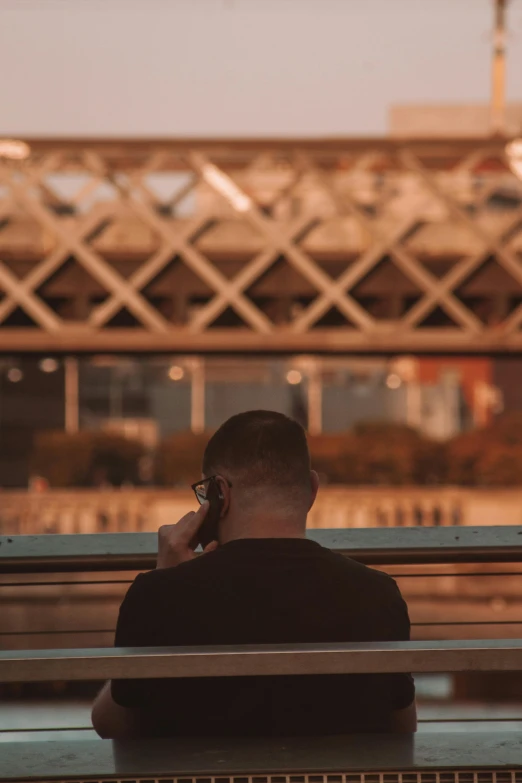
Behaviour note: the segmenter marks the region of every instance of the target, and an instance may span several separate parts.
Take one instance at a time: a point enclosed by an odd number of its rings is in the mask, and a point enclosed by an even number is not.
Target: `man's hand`
[[[157,568],[168,568],[193,559],[195,557],[194,550],[196,546],[197,532],[208,511],[209,505],[207,500],[200,507],[197,512],[190,512],[180,519],[178,523],[173,525],[164,525],[159,528],[158,535],[158,549]],[[218,544],[215,540],[205,548],[204,552],[207,553],[217,548]]]

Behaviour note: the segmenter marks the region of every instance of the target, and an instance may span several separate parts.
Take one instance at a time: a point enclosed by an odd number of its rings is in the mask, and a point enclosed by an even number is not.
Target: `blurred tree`
[[[511,413],[500,417],[487,427],[457,436],[448,444],[447,475],[448,482],[459,485],[499,486],[513,486],[522,485],[522,413]]]
[[[118,486],[125,484],[139,484],[140,463],[146,452],[141,443],[126,438],[117,434],[87,431],[71,434],[60,431],[40,432],[35,438],[31,460],[31,472],[48,480],[50,487],[97,486],[107,485]]]
[[[358,446],[361,457],[361,468],[360,483],[369,484],[407,485],[440,483],[443,467],[443,458],[440,445],[426,438],[414,429],[405,425],[386,422],[366,422],[355,426],[354,432],[358,440]]]
[[[154,473],[156,483],[165,486],[186,486],[195,482],[201,478],[201,469],[204,450],[211,433],[195,434],[189,431],[174,433],[161,443],[157,453]]]
[[[321,479],[321,483],[357,483],[358,463],[358,449],[357,439],[351,431],[334,435],[326,434],[308,436],[311,458],[312,468],[317,471]]]
[[[316,436],[309,438],[313,467],[330,483],[356,484],[384,484],[395,485],[440,483],[444,473],[444,447],[423,437],[416,431],[404,425],[385,422],[369,422],[356,425],[352,431],[346,433]]]
[[[522,414],[511,414],[500,418],[486,428],[460,434],[447,443],[433,442],[405,425],[382,422],[361,423],[349,432],[309,436],[312,466],[320,474],[323,485],[329,483],[352,485],[418,485],[449,484],[465,486],[522,486]],[[145,449],[141,444],[112,433],[98,432],[81,432],[74,435],[53,431],[40,433],[35,440],[31,463],[33,474],[45,478],[51,487],[91,486],[133,484],[140,484],[140,466],[145,456]],[[204,450],[211,433],[196,434],[188,431],[173,434],[160,445],[155,456],[154,481],[159,486],[185,487],[200,478]]]

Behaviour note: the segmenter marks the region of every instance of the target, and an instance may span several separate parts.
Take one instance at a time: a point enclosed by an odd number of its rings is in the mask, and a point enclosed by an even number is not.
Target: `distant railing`
[[[340,529],[345,528],[480,525],[522,525],[522,489],[488,489],[449,487],[391,487],[371,486],[365,487],[329,486],[322,488],[308,518],[308,527],[312,529]],[[17,535],[47,533],[55,534],[156,531],[161,524],[172,523],[194,507],[194,496],[189,490],[129,489],[116,490],[77,489],[40,492],[0,491],[0,533]]]
[[[316,502],[309,515],[308,526],[313,529],[334,529],[347,528],[474,525],[495,524],[522,524],[522,490],[485,490],[450,487],[352,487],[332,486],[322,488]],[[129,489],[107,491],[89,490],[54,490],[40,493],[4,491],[0,493],[0,534],[134,532],[155,531],[162,524],[171,522],[195,507],[192,492],[183,490]]]

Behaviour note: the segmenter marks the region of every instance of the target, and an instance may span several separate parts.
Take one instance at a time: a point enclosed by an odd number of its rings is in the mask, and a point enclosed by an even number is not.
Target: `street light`
[[[176,365],[169,367],[168,376],[172,381],[179,381],[183,379],[185,373],[183,367]]]
[[[387,376],[386,381],[386,385],[389,389],[394,390],[399,389],[402,384],[402,379],[397,373],[392,373]]]
[[[302,373],[297,370],[293,369],[288,372],[286,376],[287,382],[291,385],[299,385],[302,380]]]
[[[57,360],[51,357],[40,360],[39,367],[41,371],[48,374],[54,372],[58,369],[59,365]]]
[[[508,0],[494,0],[494,26],[492,72],[491,109],[491,129],[494,135],[501,135],[505,133],[506,116],[506,11]]]
[[[7,379],[12,383],[16,383],[20,382],[23,378],[23,373],[21,369],[17,367],[11,367],[7,372]]]

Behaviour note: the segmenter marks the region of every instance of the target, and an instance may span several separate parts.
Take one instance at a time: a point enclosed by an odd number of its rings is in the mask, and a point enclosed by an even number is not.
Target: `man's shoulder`
[[[344,591],[350,606],[354,593],[358,597],[356,611],[364,621],[365,633],[369,633],[368,639],[397,640],[409,638],[410,626],[407,607],[399,588],[394,579],[389,575],[383,572],[372,568],[337,553],[331,555],[337,560],[340,573],[345,575],[339,578],[339,588],[343,587],[341,581],[345,579],[346,590]]]
[[[218,556],[219,552],[217,551],[198,556],[191,560],[172,567],[155,569],[139,575],[134,584],[138,583],[143,590],[152,590],[184,584],[188,581],[203,579],[217,567],[219,566],[220,560]]]
[[[330,550],[326,550],[329,554],[333,566],[334,562],[342,575],[343,574],[346,578],[363,586],[370,586],[375,590],[395,594],[398,590],[397,584],[391,576],[384,572],[367,566],[351,558]]]

